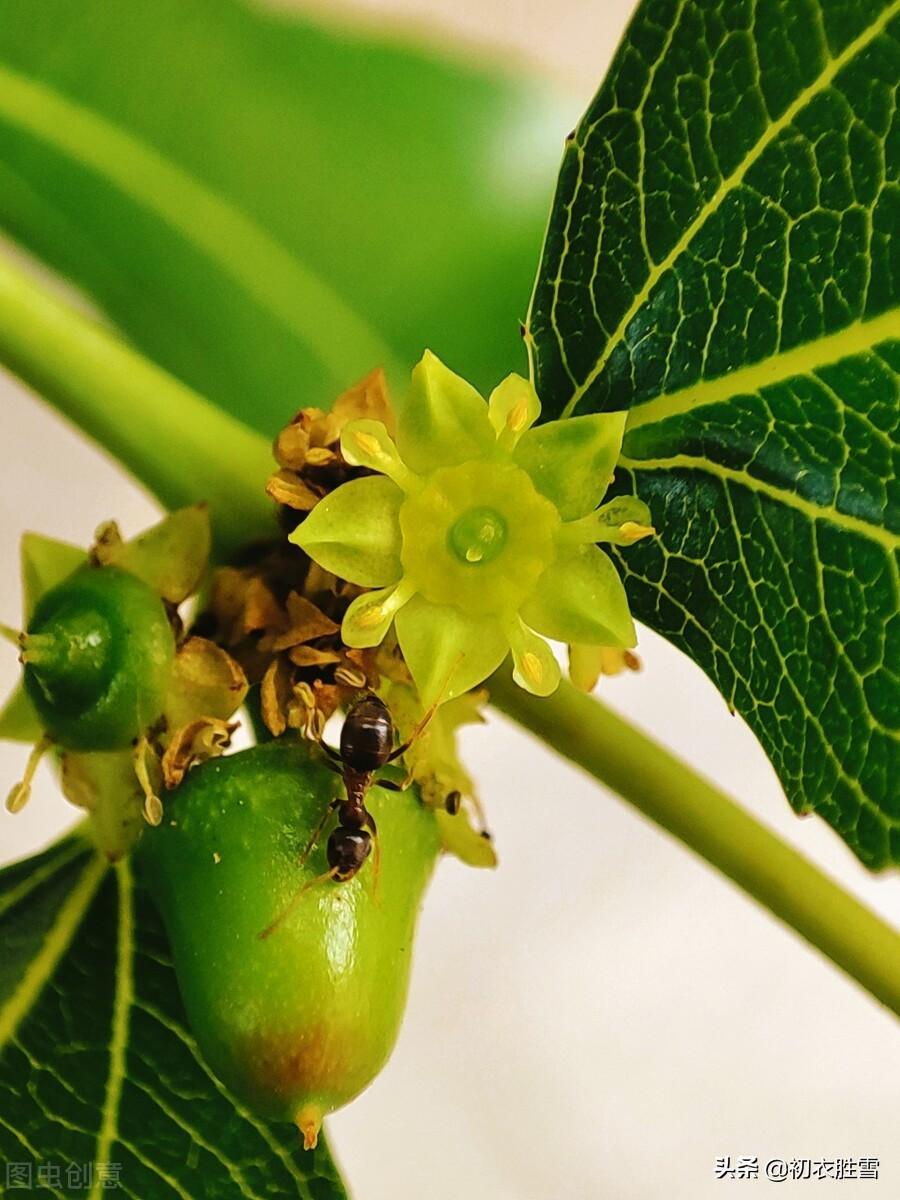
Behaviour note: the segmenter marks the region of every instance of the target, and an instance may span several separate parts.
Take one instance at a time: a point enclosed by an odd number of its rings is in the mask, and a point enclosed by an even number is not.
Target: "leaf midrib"
[[[900,0],[894,0],[874,22],[845,47],[839,55],[831,60],[817,78],[803,89],[779,117],[768,125],[761,137],[727,179],[723,180],[715,192],[703,205],[667,255],[649,271],[646,279],[614,331],[605,344],[594,366],[581,384],[577,385],[559,416],[563,418],[570,417],[601,374],[613,352],[622,340],[631,322],[646,303],[653,289],[691,243],[708,218],[720,205],[724,197],[740,185],[746,174],[765,150],[791,123],[812,98],[829,86],[841,69],[880,34],[892,18],[900,12]],[[527,340],[533,378],[535,375],[534,342]]]
[[[679,454],[661,458],[644,459],[621,455],[618,461],[621,466],[634,472],[667,471],[679,469],[695,470],[744,487],[800,512],[812,522],[826,520],[849,532],[857,534],[880,544],[887,551],[893,575],[897,577],[898,569],[895,552],[900,550],[900,536],[883,527],[843,512],[831,505],[820,505],[799,495],[788,486],[781,487],[758,478],[744,470],[728,467],[701,456]]]
[[[109,1046],[109,1069],[105,1096],[95,1155],[92,1187],[88,1200],[98,1200],[104,1182],[99,1178],[98,1165],[108,1163],[110,1151],[118,1136],[118,1114],[126,1071],[125,1059],[128,1039],[129,1017],[133,1001],[134,920],[133,915],[133,882],[130,864],[125,860],[116,864],[118,899],[117,947],[111,1036]]]
[[[686,414],[702,407],[730,400],[737,396],[751,394],[798,377],[811,375],[819,368],[837,363],[842,359],[868,350],[883,342],[897,337],[900,332],[900,318],[895,308],[873,319],[855,322],[838,331],[710,380],[705,380],[634,406],[629,411],[626,427],[626,434],[648,425],[657,424],[669,418]]]

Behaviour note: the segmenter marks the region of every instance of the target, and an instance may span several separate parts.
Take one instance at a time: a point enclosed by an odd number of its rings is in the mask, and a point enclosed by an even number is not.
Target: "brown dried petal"
[[[309,511],[317,504],[320,497],[296,475],[286,470],[280,470],[270,477],[266,485],[266,493],[277,503],[298,511]]]
[[[306,465],[312,467],[319,467],[331,464],[338,461],[336,453],[329,448],[324,447],[314,447],[309,450],[306,457]]]
[[[301,420],[295,419],[278,434],[273,447],[274,456],[280,467],[299,471],[304,465],[309,444],[309,435]]]
[[[271,648],[276,652],[321,637],[336,633],[340,627],[309,600],[295,592],[291,592],[287,601],[288,629],[273,640]]]
[[[124,543],[117,522],[113,520],[108,520],[99,525],[95,531],[94,538],[94,543],[89,552],[91,559],[101,565],[108,565],[114,561],[118,550]]]
[[[289,658],[297,667],[308,667],[323,666],[340,662],[340,655],[336,652],[329,650],[322,650],[306,645],[301,644],[291,648],[289,652]]]
[[[332,446],[339,438],[341,424],[332,412],[325,412],[315,408],[304,410],[304,416],[308,416],[310,421],[309,428],[310,447]]]
[[[340,582],[334,574],[323,569],[315,561],[311,561],[308,569],[304,587],[305,591],[310,595],[327,594],[335,595],[338,593]]]
[[[248,686],[246,675],[240,665],[223,649],[207,639],[195,636],[190,638],[180,647],[175,660],[165,711],[170,728],[177,728],[202,715],[224,720],[230,717],[244,701]]]
[[[245,633],[284,627],[284,613],[270,588],[260,577],[254,576],[249,581],[245,598],[243,617],[243,629]]]
[[[261,715],[266,726],[275,737],[282,735],[287,727],[287,717],[288,709],[293,697],[291,682],[291,668],[289,663],[281,658],[276,658],[272,662],[263,677],[260,692]]]
[[[343,688],[338,685],[324,683],[320,680],[314,681],[315,707],[323,712],[327,718],[331,716],[346,697],[347,689]]]
[[[223,636],[227,643],[231,645],[238,641],[244,636],[243,617],[249,583],[248,579],[240,570],[230,567],[222,567],[214,573],[210,607]]]
[[[162,760],[163,776],[166,788],[170,790],[178,786],[189,768],[201,762],[220,755],[230,742],[231,735],[237,727],[237,723],[230,723],[211,717],[201,717],[176,730]]]
[[[383,369],[379,367],[372,371],[337,398],[332,407],[332,414],[339,422],[341,429],[349,420],[362,419],[371,419],[383,422],[392,435],[394,431],[395,420],[389,397],[386,379]]]

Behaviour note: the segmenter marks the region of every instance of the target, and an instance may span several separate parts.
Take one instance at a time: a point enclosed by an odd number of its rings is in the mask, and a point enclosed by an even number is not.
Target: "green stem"
[[[170,509],[204,499],[211,504],[217,549],[222,555],[274,530],[271,507],[262,488],[271,465],[267,442],[58,298],[23,269],[0,258],[0,360],[136,474]],[[491,685],[496,705],[607,785],[721,871],[797,931],[891,1009],[900,1015],[900,935],[682,762],[605,707],[564,683],[550,699],[536,699],[514,686],[507,676],[496,676]]]
[[[266,440],[223,412],[125,344],[115,334],[81,314],[9,259],[0,258],[0,361],[105,448],[147,485],[166,507],[175,508],[204,499],[210,504],[218,554],[224,555],[251,540],[274,533],[273,507],[263,491],[272,463]]]
[[[546,699],[535,698],[513,684],[508,674],[497,674],[490,683],[492,703],[614,791],[727,876],[795,930],[890,1009],[900,1016],[900,935],[806,859],[679,759],[600,703],[563,681],[556,694]]]

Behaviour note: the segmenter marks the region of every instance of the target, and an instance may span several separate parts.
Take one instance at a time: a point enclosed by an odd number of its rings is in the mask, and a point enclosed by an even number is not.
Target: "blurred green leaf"
[[[82,286],[142,351],[206,396],[270,435],[301,405],[324,403],[380,361],[397,376],[429,346],[485,388],[517,362],[519,333],[555,170],[559,136],[552,99],[540,90],[408,48],[314,28],[291,15],[228,0],[79,0],[0,0],[0,224],[37,256]]]
[[[314,1152],[304,1152],[295,1127],[258,1120],[212,1076],[186,1026],[167,942],[155,910],[141,887],[133,883],[128,861],[111,868],[77,832],[39,855],[0,871],[0,938],[5,949],[0,965],[0,1157],[8,1181],[14,1163],[32,1195],[96,1197],[112,1190],[149,1200],[297,1197],[306,1200],[342,1200],[346,1195],[323,1139]]]
[[[892,0],[761,0],[753,5],[725,0],[643,0],[603,86],[567,147],[529,321],[536,383],[547,415],[630,409],[615,488],[646,500],[659,536],[617,553],[635,614],[692,655],[759,736],[796,810],[819,812],[871,868],[900,862],[900,681],[898,419],[900,391],[897,84],[900,77],[900,1]]]

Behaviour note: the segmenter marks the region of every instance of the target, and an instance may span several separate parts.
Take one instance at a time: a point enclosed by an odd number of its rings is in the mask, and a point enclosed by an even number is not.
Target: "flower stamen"
[[[641,539],[655,534],[655,528],[649,523],[650,515],[648,506],[635,496],[623,496],[607,503],[582,518],[564,524],[559,534],[559,540],[561,545],[584,545],[604,542],[619,545],[630,545]]]
[[[523,396],[515,405],[511,410],[507,417],[507,426],[513,433],[521,433],[525,429],[529,414],[527,401]]]
[[[362,594],[352,602],[345,613],[342,625],[342,638],[347,646],[362,648],[378,645],[383,639],[390,624],[399,610],[412,598],[416,591],[416,585],[409,579],[403,579],[399,584]]]
[[[543,677],[543,670],[540,661],[537,656],[530,652],[526,652],[522,657],[520,666],[523,674],[535,687],[540,687]]]
[[[353,466],[367,467],[386,475],[406,493],[414,492],[422,484],[417,476],[403,463],[393,440],[382,422],[366,419],[352,421],[345,426],[341,436],[341,449],[344,459]]]
[[[632,544],[646,537],[653,536],[656,532],[654,526],[641,524],[633,521],[626,521],[619,528],[619,532],[626,544]]]

